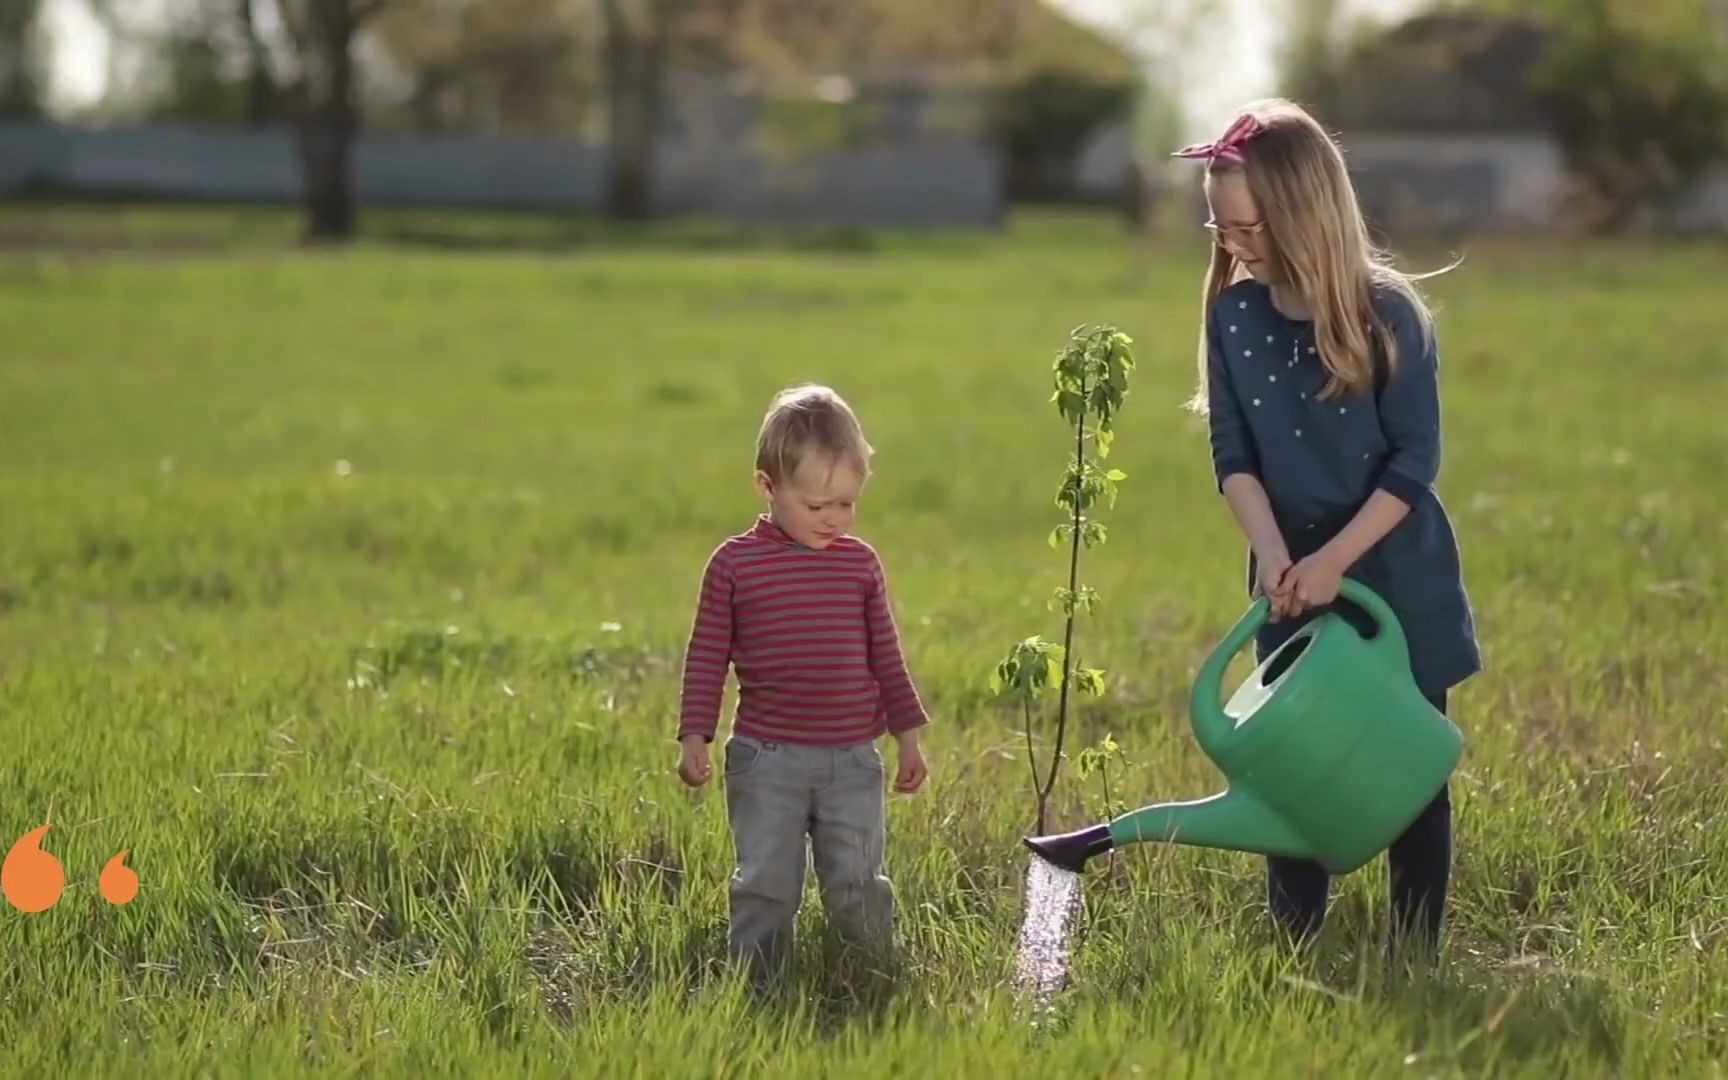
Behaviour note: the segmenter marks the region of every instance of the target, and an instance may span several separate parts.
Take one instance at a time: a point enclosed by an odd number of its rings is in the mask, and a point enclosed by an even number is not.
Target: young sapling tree
[[[1067,541],[1067,584],[1055,587],[1049,608],[1062,611],[1066,622],[1060,644],[1035,635],[1015,643],[990,676],[993,693],[1012,696],[1020,705],[1035,802],[1036,830],[1045,832],[1048,804],[1059,773],[1069,716],[1070,691],[1099,697],[1105,690],[1105,671],[1079,664],[1074,649],[1076,614],[1092,612],[1100,597],[1095,589],[1079,581],[1080,552],[1104,544],[1107,529],[1094,515],[1099,505],[1114,507],[1124,471],[1102,467],[1114,441],[1116,417],[1128,392],[1128,377],[1133,368],[1129,336],[1113,326],[1075,328],[1054,362],[1054,391],[1050,399],[1072,431],[1074,449],[1054,500],[1065,516],[1049,535],[1049,545],[1056,550]],[[1053,689],[1058,695],[1054,748],[1042,779],[1033,737],[1033,711],[1039,700]]]

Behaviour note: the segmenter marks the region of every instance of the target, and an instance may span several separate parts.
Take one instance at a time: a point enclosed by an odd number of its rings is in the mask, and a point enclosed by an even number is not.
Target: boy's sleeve
[[[1398,362],[1379,393],[1379,416],[1391,451],[1377,485],[1413,508],[1429,493],[1438,475],[1441,458],[1440,404],[1438,384],[1438,351],[1433,335],[1426,332],[1414,312],[1401,303],[1391,322],[1398,350]]]
[[[903,656],[890,602],[886,574],[879,558],[872,552],[870,581],[866,599],[866,612],[871,670],[880,691],[888,729],[894,735],[930,723]]]
[[[1239,473],[1259,476],[1259,464],[1246,418],[1227,371],[1224,347],[1213,310],[1206,316],[1206,334],[1208,346],[1207,389],[1209,433],[1216,485],[1220,491],[1229,476]]]
[[[678,738],[698,733],[711,742],[717,729],[726,680],[731,660],[734,624],[732,565],[723,545],[711,555],[703,574],[697,607],[684,657]]]

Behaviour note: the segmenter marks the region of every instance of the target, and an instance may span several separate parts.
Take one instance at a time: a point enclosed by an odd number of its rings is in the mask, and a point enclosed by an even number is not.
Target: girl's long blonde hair
[[[1289,284],[1304,298],[1312,312],[1320,358],[1329,376],[1321,399],[1363,392],[1374,385],[1373,348],[1378,343],[1390,371],[1398,361],[1394,332],[1372,305],[1376,288],[1390,289],[1406,299],[1426,341],[1433,331],[1432,315],[1414,283],[1431,275],[1408,275],[1393,268],[1388,255],[1373,245],[1339,146],[1304,108],[1285,99],[1273,98],[1248,105],[1242,112],[1255,116],[1265,127],[1242,148],[1242,162],[1213,159],[1208,176],[1234,170],[1243,170]],[[1246,273],[1222,243],[1214,243],[1202,293],[1197,389],[1187,406],[1202,416],[1209,412],[1207,316],[1218,295]]]

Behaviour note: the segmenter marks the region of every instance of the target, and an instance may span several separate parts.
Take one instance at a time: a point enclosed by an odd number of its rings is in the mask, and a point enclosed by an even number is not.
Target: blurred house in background
[[[1359,48],[1309,102],[1324,124],[1341,136],[1364,208],[1376,226],[1392,233],[1554,229],[1565,223],[1576,186],[1554,113],[1544,95],[1541,64],[1555,37],[1533,22],[1468,12],[1442,12],[1413,17]],[[1682,229],[1728,229],[1728,172],[1717,166],[1674,200],[1653,224]]]
[[[1566,172],[1562,153],[1532,79],[1548,36],[1541,29],[1524,23],[1452,14],[1422,16],[1396,27],[1352,57],[1312,106],[1323,123],[1342,137],[1365,213],[1386,230],[1545,229],[1555,225]]]

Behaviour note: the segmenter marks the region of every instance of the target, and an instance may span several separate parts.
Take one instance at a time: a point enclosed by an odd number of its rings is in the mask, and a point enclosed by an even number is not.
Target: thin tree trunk
[[[39,56],[33,54],[32,30],[37,14],[37,3],[33,0],[0,0],[0,116],[35,117],[41,112],[42,87],[40,77],[43,66]]]
[[[236,0],[238,17],[246,45],[248,70],[243,122],[250,126],[261,126],[269,122],[274,109],[275,86],[268,65],[263,41],[258,32],[252,0]]]
[[[353,97],[353,65],[351,49],[357,26],[350,0],[312,0],[308,12],[305,53],[306,68],[301,96],[300,139],[307,218],[306,238],[313,242],[345,242],[353,237],[356,218],[352,158],[352,148],[357,129],[357,112]]]
[[[608,216],[623,220],[645,220],[653,215],[656,141],[662,115],[664,92],[666,37],[663,16],[653,10],[654,3],[645,4],[646,14],[634,27],[617,0],[608,0],[604,5],[606,18],[605,63],[608,98],[608,146],[606,208]]]
[[[1048,778],[1042,790],[1045,800],[1053,790],[1062,759],[1062,750],[1068,719],[1068,709],[1072,680],[1075,607],[1069,606],[1064,633],[1063,677],[1059,692],[1057,731]],[[1076,425],[1075,468],[1080,471],[1076,478],[1073,492],[1071,545],[1068,584],[1069,605],[1077,603],[1079,583],[1078,572],[1084,514],[1080,498],[1081,479],[1084,475],[1086,426],[1083,412]],[[1082,378],[1080,393],[1082,401],[1088,401],[1091,389]]]

